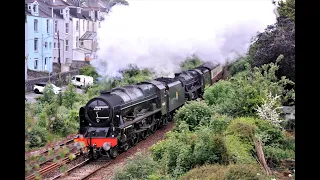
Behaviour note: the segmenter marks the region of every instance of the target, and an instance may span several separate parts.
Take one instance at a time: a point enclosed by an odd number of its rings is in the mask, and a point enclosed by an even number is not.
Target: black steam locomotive
[[[126,151],[130,146],[134,146],[141,140],[145,139],[151,134],[155,132],[158,128],[167,124],[172,120],[173,113],[187,101],[196,99],[202,97],[206,85],[211,85],[222,78],[223,67],[220,65],[214,65],[209,63],[205,63],[193,69],[184,71],[180,73],[176,73],[174,78],[161,77],[153,80],[143,82],[133,85],[128,85],[118,88],[114,88],[109,91],[102,91],[99,97],[91,99],[85,106],[80,108],[79,114],[80,118],[80,127],[79,134],[81,135],[74,139],[74,141],[83,143],[92,158],[96,159],[101,156],[105,156],[115,158],[119,153],[119,151]]]

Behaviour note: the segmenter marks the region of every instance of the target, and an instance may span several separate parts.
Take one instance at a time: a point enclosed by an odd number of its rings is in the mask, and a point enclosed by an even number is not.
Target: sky
[[[101,76],[115,76],[119,75],[118,70],[126,67],[130,64],[135,64],[140,68],[149,68],[156,72],[156,76],[170,76],[179,71],[179,65],[189,56],[196,54],[202,61],[222,64],[233,60],[247,52],[252,39],[259,31],[263,31],[267,26],[276,22],[276,17],[274,13],[275,7],[271,0],[128,0],[129,6],[118,5],[114,6],[111,11],[105,18],[97,32],[98,38],[99,49],[97,53],[99,59],[93,60],[91,64],[95,67]]]

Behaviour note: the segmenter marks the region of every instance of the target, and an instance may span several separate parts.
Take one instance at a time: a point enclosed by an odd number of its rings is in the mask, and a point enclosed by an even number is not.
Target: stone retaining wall
[[[78,75],[79,74],[79,70],[72,70],[72,71],[60,73],[54,74],[50,76],[50,80],[53,84],[57,85],[59,77],[59,74],[61,74],[61,78],[63,81],[63,85],[67,85],[68,83],[68,76]],[[32,91],[33,89],[33,85],[37,83],[44,82],[48,82],[49,80],[49,76],[47,72],[47,76],[43,77],[36,78],[32,79],[29,79],[25,81],[25,91],[28,92]]]

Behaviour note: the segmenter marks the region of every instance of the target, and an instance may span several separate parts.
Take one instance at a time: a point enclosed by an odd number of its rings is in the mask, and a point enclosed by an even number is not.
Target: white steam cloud
[[[98,59],[92,61],[93,66],[97,69],[98,73],[103,76],[112,76],[119,75],[118,70],[126,67],[130,63],[135,64],[140,68],[150,68],[156,71],[157,75],[172,75],[172,73],[179,71],[179,64],[187,57],[193,54],[197,54],[200,59],[216,63],[223,63],[247,52],[251,38],[268,26],[276,22],[274,11],[275,6],[271,2],[271,0],[168,0],[128,0],[129,6],[118,5],[113,7],[98,31],[98,38],[99,50],[97,53]]]

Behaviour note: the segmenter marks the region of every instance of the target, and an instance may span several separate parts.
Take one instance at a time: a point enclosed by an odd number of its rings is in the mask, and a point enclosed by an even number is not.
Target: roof
[[[85,17],[83,17],[82,13],[82,9],[80,14],[79,12],[78,14],[77,9],[77,7],[69,7],[70,11],[70,16],[76,18],[85,19]]]
[[[97,33],[95,32],[90,31],[86,31],[82,37],[81,36],[80,40],[90,40],[94,39],[97,35]]]
[[[82,11],[81,11],[84,18],[84,19],[91,20],[91,18],[89,14],[90,11],[92,11],[87,9],[86,11],[86,9],[82,9]]]
[[[53,0],[48,0],[45,2],[44,1],[44,0],[41,1],[43,2],[51,6],[67,6],[71,5],[63,0],[55,0],[55,2],[51,1]]]

